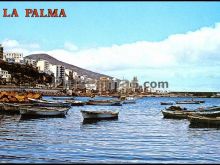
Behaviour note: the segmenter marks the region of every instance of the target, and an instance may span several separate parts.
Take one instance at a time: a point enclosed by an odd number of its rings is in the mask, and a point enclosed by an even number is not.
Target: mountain
[[[88,70],[72,65],[58,60],[47,54],[33,54],[23,57],[25,58],[37,60],[41,59],[45,60],[54,65],[61,65],[65,67],[66,69],[70,69],[78,73],[78,75],[86,75],[91,78],[94,79],[99,79],[99,78],[104,76],[105,77],[113,78],[113,77],[98,73]]]

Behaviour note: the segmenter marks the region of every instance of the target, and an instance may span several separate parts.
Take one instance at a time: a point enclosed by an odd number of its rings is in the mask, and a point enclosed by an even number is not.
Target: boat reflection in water
[[[112,121],[116,121],[119,119],[117,118],[107,118],[103,119],[83,119],[82,124],[95,124],[99,122],[105,122]]]

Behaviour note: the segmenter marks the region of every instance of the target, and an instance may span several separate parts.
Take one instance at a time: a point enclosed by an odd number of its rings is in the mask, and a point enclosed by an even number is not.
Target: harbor
[[[103,106],[95,105],[71,106],[66,115],[62,117],[21,118],[21,114],[0,114],[0,144],[1,148],[0,153],[0,163],[30,163],[34,161],[36,163],[105,163],[106,161],[110,163],[214,163],[218,161],[219,149],[219,138],[220,132],[218,127],[191,127],[188,119],[165,119],[161,111],[171,105],[161,105],[160,102],[182,101],[189,100],[192,98],[149,97],[142,98],[138,98],[134,104],[122,104],[122,106]],[[110,119],[96,120],[85,122],[81,111],[106,111],[119,112],[117,118]],[[194,99],[206,101],[201,104],[184,104],[182,107],[189,109],[196,109],[200,107],[210,107],[214,105],[220,105],[220,100],[217,98],[198,98]],[[92,98],[84,97],[75,97],[75,100],[84,102]],[[54,101],[53,97],[43,96],[42,100]],[[96,100],[108,100],[113,98],[97,97]]]

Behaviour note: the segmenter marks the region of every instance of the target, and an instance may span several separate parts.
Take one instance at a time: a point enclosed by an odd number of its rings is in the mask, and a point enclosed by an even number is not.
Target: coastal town
[[[27,57],[23,57],[23,53],[11,52],[5,52],[3,46],[0,45],[0,60],[4,61],[10,64],[28,65],[36,69],[40,73],[45,73],[48,75],[52,76],[52,81],[48,83],[43,82],[34,84],[28,83],[24,83],[20,82],[19,85],[11,82],[13,78],[12,75],[8,70],[4,70],[0,67],[1,88],[9,89],[18,88],[23,88],[38,91],[44,92],[45,95],[54,92],[56,95],[58,90],[61,95],[61,91],[65,94],[69,95],[76,94],[80,95],[80,93],[86,95],[91,95],[95,94],[99,95],[118,94],[147,94],[155,92],[159,92],[158,90],[154,90],[149,88],[143,88],[143,86],[139,84],[138,79],[135,75],[131,81],[125,79],[121,80],[117,78],[113,77],[105,76],[107,77],[101,76],[96,79],[90,77],[90,75],[81,75],[75,71],[67,68],[64,66],[51,64],[49,61],[42,59],[35,60]]]
[[[46,60],[42,58],[33,59],[29,56],[24,57],[23,53],[13,52],[8,52],[4,51],[4,47],[0,43],[0,62],[4,62],[4,64],[10,65],[12,69],[10,71],[2,68],[3,64],[0,65],[0,91],[18,91],[23,90],[37,92],[41,93],[43,95],[49,95],[47,96],[57,95],[66,96],[64,95],[81,96],[118,96],[125,95],[146,96],[150,96],[179,97],[197,96],[204,97],[220,97],[219,93],[189,92],[168,92],[167,89],[154,89],[148,86],[147,87],[139,83],[137,76],[134,76],[132,80],[123,79],[121,80],[115,77],[106,76],[101,74],[95,77],[90,75],[82,74],[79,73],[70,68],[60,65],[53,64]],[[13,81],[15,79],[15,75],[11,72],[17,69],[13,69],[15,65],[20,66],[27,66],[32,68],[35,72],[34,73],[44,74],[41,81],[36,82],[24,81],[20,80],[19,82]],[[23,76],[22,73],[17,73],[20,74],[19,78]],[[49,78],[50,79],[46,81],[44,80]],[[27,80],[26,78],[23,79]]]

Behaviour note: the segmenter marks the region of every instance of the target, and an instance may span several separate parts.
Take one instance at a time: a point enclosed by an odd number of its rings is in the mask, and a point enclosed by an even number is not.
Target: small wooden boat
[[[69,110],[71,108],[69,107],[65,107],[67,108],[61,107],[38,107],[34,106],[36,107],[21,107],[20,109],[20,113],[22,116],[29,117],[27,116],[32,117],[42,117],[59,116],[65,116]]]
[[[73,97],[54,97],[51,99],[56,100],[75,100],[75,98]]]
[[[171,102],[160,102],[161,105],[173,105],[175,103]]]
[[[4,103],[3,106],[3,108],[1,112],[3,113],[18,114],[20,113],[19,110],[20,109],[18,104],[10,103]]]
[[[0,111],[4,110],[4,104],[2,103],[0,103]]]
[[[91,111],[81,110],[81,111],[83,118],[88,120],[89,119],[107,119],[118,118],[118,116],[119,112],[107,111]]]
[[[85,104],[85,102],[73,100],[67,100],[64,102],[71,103],[71,106],[84,106]]]
[[[197,111],[192,114],[194,115],[208,117],[220,117],[220,111],[218,110],[212,110],[208,111],[210,110],[207,110],[203,111]]]
[[[176,111],[170,110],[162,110],[162,113],[164,117],[165,118],[180,119],[187,119],[187,116],[193,113],[193,111],[189,111],[175,110]]]
[[[35,99],[28,98],[28,100],[29,100],[35,105],[45,107],[71,107],[71,103],[66,102],[52,101],[43,100]]]
[[[182,108],[178,106],[172,106],[164,110],[162,110],[162,113],[165,119],[166,118],[181,119],[185,119],[189,116],[187,115],[197,115],[209,117],[220,117],[220,108],[219,106],[215,106],[202,108],[198,108],[194,110],[187,110],[186,108]]]
[[[191,127],[192,125],[201,126],[201,125],[203,126],[212,127],[212,126],[216,127],[220,127],[220,117],[208,117],[196,115],[190,115],[189,114],[188,119],[190,122]]]
[[[85,104],[89,105],[93,105],[106,106],[121,106],[122,105],[121,101],[113,100],[90,100]]]

